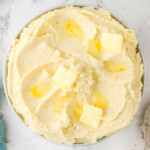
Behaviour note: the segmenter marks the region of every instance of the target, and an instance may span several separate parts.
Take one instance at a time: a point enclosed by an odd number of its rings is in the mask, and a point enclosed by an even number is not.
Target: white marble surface
[[[150,0],[0,0],[0,114],[3,114],[3,120],[5,124],[5,136],[8,143],[6,143],[7,150],[59,150],[57,149],[64,150],[144,150],[144,142],[142,138],[139,125],[142,121],[145,110],[148,105],[150,105],[150,55]],[[32,19],[41,13],[55,7],[62,5],[67,5],[69,4],[74,4],[94,6],[100,6],[107,8],[110,12],[124,23],[130,28],[134,30],[138,38],[141,49],[145,60],[146,70],[146,74],[145,91],[140,105],[138,111],[135,116],[130,125],[116,134],[109,138],[97,144],[85,147],[69,147],[59,146],[51,143],[33,133],[25,127],[22,123],[12,111],[9,106],[4,94],[3,87],[2,77],[3,71],[4,61],[10,46],[12,40],[16,35],[24,26],[27,23]]]

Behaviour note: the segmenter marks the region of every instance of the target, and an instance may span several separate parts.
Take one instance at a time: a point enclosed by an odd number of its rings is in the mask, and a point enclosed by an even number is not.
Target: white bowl
[[[15,111],[15,110],[12,105],[12,103],[7,91],[7,82],[8,66],[8,54],[5,60],[4,68],[3,81],[4,89],[6,97],[11,108],[14,113],[26,128],[29,130],[29,129],[25,123],[24,124],[23,116]],[[142,92],[142,96],[144,95],[144,91],[145,87],[144,85],[147,85],[145,84],[146,72],[146,68],[143,54],[139,47],[139,43],[137,47],[137,52],[139,52],[141,56],[143,64],[144,64],[144,74],[142,78],[143,85]],[[80,143],[78,144],[70,145],[58,143],[51,141],[40,135],[34,132],[32,132],[36,135],[37,135],[43,139],[44,139],[54,144],[65,146],[72,146],[76,147],[85,146],[96,144],[96,143],[84,144]],[[66,5],[64,6],[65,5],[58,7],[50,9],[49,10],[44,12],[33,19],[26,24],[21,31],[17,34],[16,38],[19,38],[20,37],[20,33],[23,31],[24,27],[25,27],[29,24],[34,20],[38,18],[44,14],[50,11],[52,11],[56,9],[60,9],[67,6],[71,6],[70,5]],[[98,143],[108,138],[109,137],[110,137],[115,134],[115,133],[110,136],[104,137],[103,138],[98,140],[97,142]],[[123,26],[127,28],[122,22],[117,19],[111,14],[113,18],[120,22]],[[75,7],[88,7],[84,5],[85,6],[79,5],[72,5]],[[96,9],[99,9],[95,7],[93,7]],[[8,52],[9,54],[9,51]]]

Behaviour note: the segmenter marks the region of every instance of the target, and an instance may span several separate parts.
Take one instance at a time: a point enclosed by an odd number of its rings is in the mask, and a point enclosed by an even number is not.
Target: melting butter
[[[98,57],[101,53],[101,43],[99,39],[95,38],[93,40],[89,40],[88,45],[87,53],[89,53],[91,55],[95,57]]]
[[[32,87],[30,90],[31,95],[35,98],[40,98],[44,96],[49,92],[50,92],[51,88],[51,85],[49,84],[40,84],[42,85],[37,85]]]
[[[76,103],[74,109],[74,115],[77,116],[75,117],[79,119],[81,115],[83,110],[84,100],[82,99],[79,101],[76,100]]]
[[[66,28],[66,32],[68,37],[73,37],[77,39],[82,40],[83,39],[83,35],[84,35],[83,31],[77,23],[73,20],[69,19],[68,21],[67,19]]]
[[[95,98],[94,105],[97,107],[102,108],[100,109],[104,109],[107,108],[108,104],[108,102],[106,98],[103,93],[99,92],[97,92],[97,94],[96,92],[94,96]]]
[[[117,63],[111,62],[105,62],[104,65],[105,69],[110,72],[121,72],[126,70],[127,68],[125,65]]]

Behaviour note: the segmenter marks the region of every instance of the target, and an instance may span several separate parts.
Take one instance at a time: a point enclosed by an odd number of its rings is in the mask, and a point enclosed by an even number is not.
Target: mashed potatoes
[[[34,20],[26,27],[22,31],[19,38],[15,39],[8,58],[8,65],[7,88],[9,97],[16,112],[22,116],[25,123],[32,130],[45,137],[50,140],[60,143],[74,144],[77,143],[93,143],[102,138],[110,135],[129,124],[137,109],[141,96],[142,83],[141,79],[143,75],[143,66],[140,55],[137,51],[137,40],[133,31],[126,28],[117,21],[111,17],[110,13],[104,9],[95,9],[88,7],[79,8],[77,7],[66,7],[49,12]]]

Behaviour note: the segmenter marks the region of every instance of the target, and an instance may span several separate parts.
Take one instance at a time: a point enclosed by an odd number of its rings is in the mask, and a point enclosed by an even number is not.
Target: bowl
[[[8,94],[7,87],[7,82],[8,66],[8,58],[9,50],[8,53],[6,57],[4,65],[3,78],[4,91],[8,102],[12,110],[17,117],[20,122],[22,122],[23,125],[34,134],[39,136],[40,138],[45,140],[54,144],[65,146],[72,146],[74,147],[87,146],[95,144],[107,139],[108,138],[117,133],[118,132],[116,132],[111,135],[98,140],[97,141],[96,143],[84,144],[81,143],[77,144],[69,145],[65,144],[57,143],[53,141],[51,141],[40,135],[34,132],[32,132],[24,122],[23,116],[21,114],[17,113],[15,109],[13,108],[11,99]],[[24,28],[25,27],[29,24],[34,20],[45,14],[50,11],[53,11],[54,10],[63,8],[67,6],[82,7],[89,7],[91,6],[81,5],[64,5],[62,6],[53,8],[46,11],[29,21],[19,32],[16,36],[15,38],[17,39],[18,38],[19,40],[20,35]],[[142,93],[141,100],[144,94],[145,85],[146,71],[144,57],[142,52],[139,47],[139,43],[137,46],[137,52],[139,52],[141,56],[143,65],[144,65],[144,73],[142,79],[143,86],[142,91]],[[112,17],[120,23],[126,28],[128,27],[125,25],[119,20],[111,14]],[[94,7],[94,9],[98,9],[101,7],[97,8],[99,7]]]

